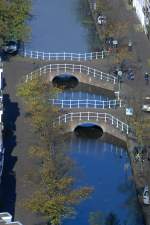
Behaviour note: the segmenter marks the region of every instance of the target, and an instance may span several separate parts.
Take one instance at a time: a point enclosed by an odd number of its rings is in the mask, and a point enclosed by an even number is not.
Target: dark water
[[[122,225],[126,224],[131,225],[143,225],[143,220],[137,202],[137,198],[136,194],[129,161],[127,153],[125,148],[112,144],[100,141],[100,139],[93,139],[80,138],[73,136],[68,143],[70,154],[77,163],[76,178],[77,176],[77,186],[87,185],[95,188],[94,192],[91,197],[87,200],[83,202],[76,208],[77,214],[75,218],[69,221],[64,222],[65,225],[75,225],[79,224],[86,225],[88,224],[89,212],[95,212],[100,211],[105,216],[111,212],[115,214]]]
[[[33,0],[33,8],[32,15],[33,13],[33,18],[30,22],[31,27],[32,31],[30,42],[26,45],[28,49],[41,51],[48,52],[85,52],[89,50],[90,46],[88,45],[87,32],[88,32],[87,28],[83,27],[79,21],[76,15],[76,11],[77,5],[78,0]]]
[[[120,147],[116,144],[110,144],[108,140],[102,141],[95,139],[88,138],[72,137],[68,142],[68,149],[69,147],[71,157],[76,161],[77,167],[75,175],[77,178],[77,186],[86,185],[94,187],[94,192],[90,198],[82,203],[76,208],[77,214],[74,219],[69,219],[64,221],[63,225],[88,225],[89,212],[101,211],[105,216],[111,212],[115,213],[117,217],[121,222],[121,225],[143,225],[142,216],[139,210],[136,195],[134,183],[132,177],[130,164],[128,156],[124,147]],[[80,21],[83,17],[84,14],[79,16],[79,11],[78,14],[76,10],[80,5],[78,4],[85,0],[33,0],[33,19],[29,22],[32,29],[32,35],[29,43],[25,43],[27,48],[33,50],[37,50],[51,52],[81,52],[88,51],[91,47],[90,43],[96,43],[88,29],[88,25],[84,26]],[[97,88],[90,89],[86,87],[84,90],[80,85],[78,88],[66,91],[59,95],[58,98],[67,99],[86,99],[84,98],[105,100],[112,97],[112,94],[106,95]]]

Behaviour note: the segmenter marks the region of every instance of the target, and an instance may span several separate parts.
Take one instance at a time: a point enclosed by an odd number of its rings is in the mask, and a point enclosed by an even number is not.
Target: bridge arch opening
[[[59,88],[66,89],[74,88],[79,84],[79,80],[74,76],[70,74],[64,73],[59,75],[58,75],[53,78],[52,82],[54,86]]]
[[[74,132],[76,136],[84,137],[87,138],[91,138],[96,139],[102,136],[103,134],[103,129],[99,126],[93,123],[82,123],[75,127]]]

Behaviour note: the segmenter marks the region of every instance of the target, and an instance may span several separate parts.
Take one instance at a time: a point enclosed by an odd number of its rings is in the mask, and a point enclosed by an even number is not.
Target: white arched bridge
[[[59,124],[63,124],[63,123],[67,124],[66,129],[67,132],[73,132],[77,126],[78,126],[84,123],[92,123],[102,128],[103,132],[106,133],[107,133],[120,139],[126,141],[126,135],[129,135],[130,131],[130,129],[129,125],[123,122],[117,118],[112,115],[108,113],[90,112],[72,112],[59,116],[58,121]]]
[[[88,84],[103,88],[109,90],[114,91],[114,89],[118,83],[118,81],[116,77],[112,75],[101,71],[84,65],[72,64],[48,64],[26,75],[26,83],[28,80],[32,80],[35,77],[39,75],[40,76],[46,75],[47,79],[51,82],[55,77],[65,73],[75,76],[79,82]]]
[[[54,53],[38,51],[35,51],[24,49],[25,50],[19,53],[25,57],[28,57],[33,59],[49,61],[59,61],[57,60],[64,61],[68,60],[73,61],[83,61],[94,60],[103,59],[107,56],[109,55],[109,51],[104,51],[94,52],[76,53],[60,52],[62,53]]]

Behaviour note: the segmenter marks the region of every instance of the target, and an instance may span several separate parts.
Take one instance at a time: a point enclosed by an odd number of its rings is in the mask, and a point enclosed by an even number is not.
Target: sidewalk
[[[139,100],[146,96],[150,96],[150,84],[148,85],[145,84],[144,75],[145,72],[150,72],[150,66],[148,66],[148,59],[150,59],[150,42],[144,32],[140,31],[136,31],[138,30],[136,29],[140,27],[140,24],[136,15],[136,12],[128,6],[128,1],[126,0],[111,0],[110,5],[111,3],[111,8],[110,12],[106,13],[109,21],[110,20],[124,22],[129,22],[128,30],[126,36],[123,40],[123,44],[124,43],[128,44],[128,41],[131,40],[133,44],[133,50],[135,53],[135,79],[133,80],[128,80],[126,79],[123,84],[121,89],[121,93],[122,97],[126,97],[128,101],[131,97],[136,100],[137,99]],[[134,178],[136,182],[137,188],[141,188],[142,187],[146,184],[148,184],[150,189],[150,162],[146,159],[144,160],[143,165],[143,171],[142,176],[140,173],[140,179],[139,176],[138,171],[137,171],[135,163],[133,163],[131,158],[131,160],[133,169]],[[150,206],[144,206],[143,202],[141,200],[140,202],[145,216],[146,224],[150,225]],[[131,145],[129,151],[129,155],[131,153],[133,145],[132,141],[131,140]],[[150,117],[150,113],[146,116]]]

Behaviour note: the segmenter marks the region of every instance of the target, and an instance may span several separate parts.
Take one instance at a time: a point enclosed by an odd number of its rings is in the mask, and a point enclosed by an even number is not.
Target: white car
[[[145,185],[143,193],[143,202],[145,205],[149,205],[150,203],[150,199],[149,192],[148,185]]]
[[[144,101],[142,105],[142,111],[149,112],[150,112],[150,97],[145,97]]]

